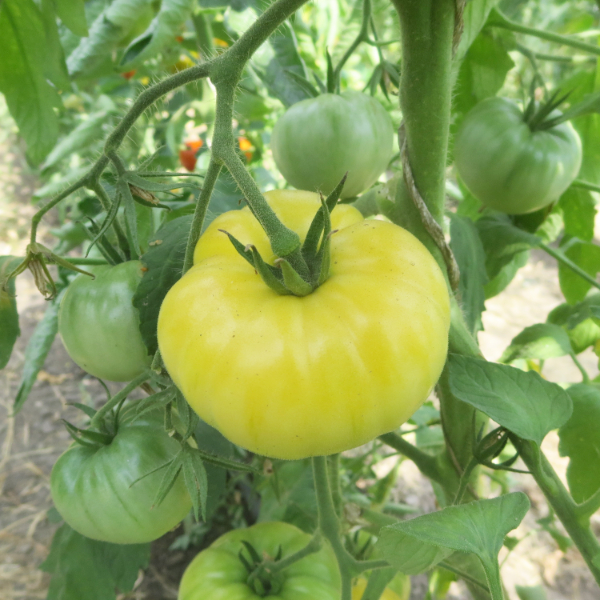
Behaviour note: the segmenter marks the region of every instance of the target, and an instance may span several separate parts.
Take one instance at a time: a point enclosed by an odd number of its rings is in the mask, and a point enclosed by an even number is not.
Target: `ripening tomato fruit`
[[[85,268],[95,275],[95,280],[83,274],[77,276],[69,286],[61,302],[59,313],[59,332],[68,354],[78,366],[96,377],[113,381],[128,381],[140,375],[150,364],[152,359],[142,339],[139,327],[139,313],[132,303],[134,294],[143,274],[141,261],[130,261],[114,266],[94,266]]]
[[[311,539],[310,535],[287,523],[281,522],[263,522],[248,528],[230,531],[219,538],[209,547],[198,554],[184,572],[179,589],[178,600],[261,600],[265,595],[248,581],[249,573],[239,556],[240,552],[248,559],[248,551],[242,542],[250,543],[261,558],[265,555],[275,560],[281,549],[281,558],[284,559],[305,547]],[[279,572],[271,583],[277,592],[266,596],[275,600],[339,600],[341,589],[340,577],[336,559],[328,543],[324,542],[320,550],[305,557]]]
[[[332,212],[331,265],[329,278],[308,296],[280,295],[270,289],[234,248],[222,229],[236,237],[243,245],[253,243],[266,261],[273,265],[275,258],[265,233],[248,208],[226,212],[215,219],[201,237],[194,252],[194,265],[169,291],[161,307],[158,324],[159,347],[168,372],[194,410],[232,442],[264,456],[287,459],[330,454],[356,447],[400,426],[421,406],[437,381],[446,359],[450,315],[448,290],[440,268],[424,246],[409,232],[388,222],[364,219],[355,208],[340,203]],[[277,189],[264,195],[281,221],[304,238],[321,201],[315,193]]]
[[[386,587],[381,596],[380,595],[380,600],[408,600],[410,596],[411,585],[408,577],[403,574],[400,574],[403,584],[400,584],[400,592],[390,584],[390,586]],[[361,576],[354,582],[352,589],[352,600],[361,600],[366,589],[367,585],[367,580]]]
[[[188,148],[179,151],[179,156],[180,162],[183,167],[190,172],[193,172],[195,168],[197,160],[196,155],[196,151],[192,149]]]
[[[582,152],[579,136],[570,123],[564,123],[545,129],[534,129],[527,123],[523,112],[512,100],[495,97],[480,102],[466,116],[457,133],[454,150],[456,168],[470,192],[488,207],[509,214],[523,214],[535,211],[558,199],[576,177],[581,166]],[[556,110],[550,114],[550,118],[560,115],[560,111]]]
[[[273,155],[277,167],[288,182],[297,189],[329,194],[348,171],[348,177],[342,192],[342,198],[354,197],[372,185],[386,168],[392,155],[393,137],[393,126],[388,113],[376,99],[360,92],[348,91],[341,94],[325,94],[296,103],[278,120],[274,127],[271,140]]]

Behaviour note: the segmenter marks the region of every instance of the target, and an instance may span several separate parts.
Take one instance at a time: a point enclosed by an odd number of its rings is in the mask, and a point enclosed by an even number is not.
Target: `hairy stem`
[[[194,251],[202,230],[206,213],[214,187],[220,173],[222,166],[220,163],[211,158],[204,181],[202,189],[197,201],[187,243],[183,268],[183,275],[192,267]]]
[[[576,504],[547,459],[538,446],[531,441],[523,440],[513,435],[510,439],[552,508],[580,552],[596,581],[600,586],[600,544],[589,527],[589,519],[582,518],[581,506]]]

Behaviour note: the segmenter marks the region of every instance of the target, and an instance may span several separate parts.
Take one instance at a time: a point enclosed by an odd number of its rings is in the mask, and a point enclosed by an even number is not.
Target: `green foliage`
[[[92,540],[77,533],[64,523],[57,531],[53,539],[49,556],[39,568],[52,575],[47,600],[79,600],[84,597],[90,600],[116,600],[116,590],[126,593],[132,590],[140,568],[146,568],[150,558],[150,544],[130,545],[118,545]]]

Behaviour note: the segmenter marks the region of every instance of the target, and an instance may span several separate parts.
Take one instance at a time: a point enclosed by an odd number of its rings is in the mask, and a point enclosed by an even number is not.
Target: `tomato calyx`
[[[240,549],[238,557],[248,572],[248,576],[247,583],[259,597],[265,597],[278,594],[282,587],[282,577],[277,573],[273,573],[269,566],[281,560],[282,556],[282,547],[279,546],[277,554],[274,559],[266,555],[262,558],[251,543],[243,539],[241,542],[244,548]],[[248,552],[248,557],[244,556],[244,549]]]
[[[567,100],[571,92],[560,95],[560,90],[556,90],[546,101],[540,104],[536,102],[534,98],[530,100],[524,112],[524,119],[532,132],[541,131],[550,129],[563,122],[562,113],[557,115],[554,111]]]
[[[218,230],[227,235],[236,250],[255,270],[267,286],[280,295],[294,295],[300,297],[307,296],[328,279],[329,274],[331,237],[336,231],[331,229],[331,213],[339,200],[347,175],[347,173],[336,187],[325,200],[321,194],[321,207],[317,211],[312,221],[304,242],[301,247],[288,256],[276,258],[273,266],[267,263],[253,244],[244,245],[231,234],[224,230]]]

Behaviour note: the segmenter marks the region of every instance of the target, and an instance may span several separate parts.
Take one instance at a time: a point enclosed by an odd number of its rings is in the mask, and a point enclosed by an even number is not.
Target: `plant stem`
[[[360,30],[357,36],[340,60],[334,70],[334,79],[336,92],[339,93],[340,89],[340,81],[341,71],[344,65],[353,53],[362,42],[368,40],[368,30],[371,13],[371,0],[363,0],[363,10],[361,26]]]
[[[340,477],[340,454],[335,454],[328,457],[328,474],[332,492],[332,497],[335,509],[338,516],[341,516],[342,512],[342,495]]]
[[[74,265],[108,265],[109,263],[105,260],[101,258],[95,258],[75,257],[63,256],[62,259]]]
[[[597,60],[593,57],[583,56],[565,56],[543,53],[533,51],[526,47],[516,43],[516,49],[520,52],[526,55],[531,54],[535,59],[544,61],[564,63],[580,63]]]
[[[402,74],[400,88],[400,105],[405,123],[408,155],[416,186],[435,220],[441,224],[444,212],[445,190],[445,173],[449,132],[452,83],[452,49],[455,19],[455,0],[392,0],[400,18],[402,45]]]
[[[287,568],[294,563],[302,559],[311,554],[318,552],[322,545],[322,537],[320,531],[317,531],[311,540],[306,546],[295,553],[276,562],[270,563],[266,566],[266,568],[270,574],[274,574]]]
[[[467,465],[465,469],[460,478],[460,484],[453,502],[453,506],[461,503],[464,495],[468,487],[471,475],[472,475],[473,471],[478,465],[478,461],[473,457]]]
[[[600,283],[567,257],[560,251],[552,248],[544,243],[540,243],[539,246],[542,250],[570,269],[593,286],[600,290]]]
[[[197,201],[187,243],[182,274],[184,274],[192,267],[194,251],[202,230],[206,213],[215,184],[222,168],[222,164],[211,157],[204,181],[202,189]]]
[[[323,535],[329,542],[336,556],[342,582],[342,593],[341,600],[351,600],[351,579],[355,572],[354,566],[356,562],[343,545],[340,536],[340,523],[334,506],[328,474],[327,457],[313,457],[312,461],[316,495],[318,508],[318,526]]]
[[[600,56],[600,47],[574,39],[570,37],[554,33],[525,26],[510,20],[496,9],[494,17],[488,20],[488,26],[501,28],[546,40],[552,42],[571,47],[599,56]]]
[[[104,211],[108,214],[112,205],[112,202],[103,186],[98,178],[91,182],[87,187],[96,194],[102,206]],[[117,242],[120,249],[125,255],[129,255],[129,248],[126,236],[121,227],[116,217],[113,221],[112,226],[117,237]]]
[[[499,565],[497,558],[493,560],[493,565],[487,565],[483,564],[484,569],[488,583],[491,600],[504,600],[505,597],[501,581]]]
[[[393,448],[411,460],[426,477],[441,484],[444,484],[444,474],[440,471],[436,460],[434,456],[427,454],[408,442],[401,436],[393,432],[379,436],[379,439],[384,443]]]
[[[121,390],[106,402],[107,403],[97,411],[90,423],[90,428],[97,428],[105,415],[123,400],[134,390],[143,383],[150,379],[151,375],[150,371],[146,371],[137,377]]]
[[[573,361],[573,362],[580,372],[582,376],[582,382],[585,383],[589,383],[590,381],[589,375],[581,363],[576,356],[574,352],[570,354],[570,356]]]
[[[571,187],[583,189],[591,191],[600,193],[600,186],[580,179],[576,179],[572,182]]]
[[[534,443],[511,435],[512,442],[557,516],[560,520],[580,552],[596,581],[600,586],[600,545],[589,527],[589,519],[583,518],[581,506],[576,504],[539,447]]]

